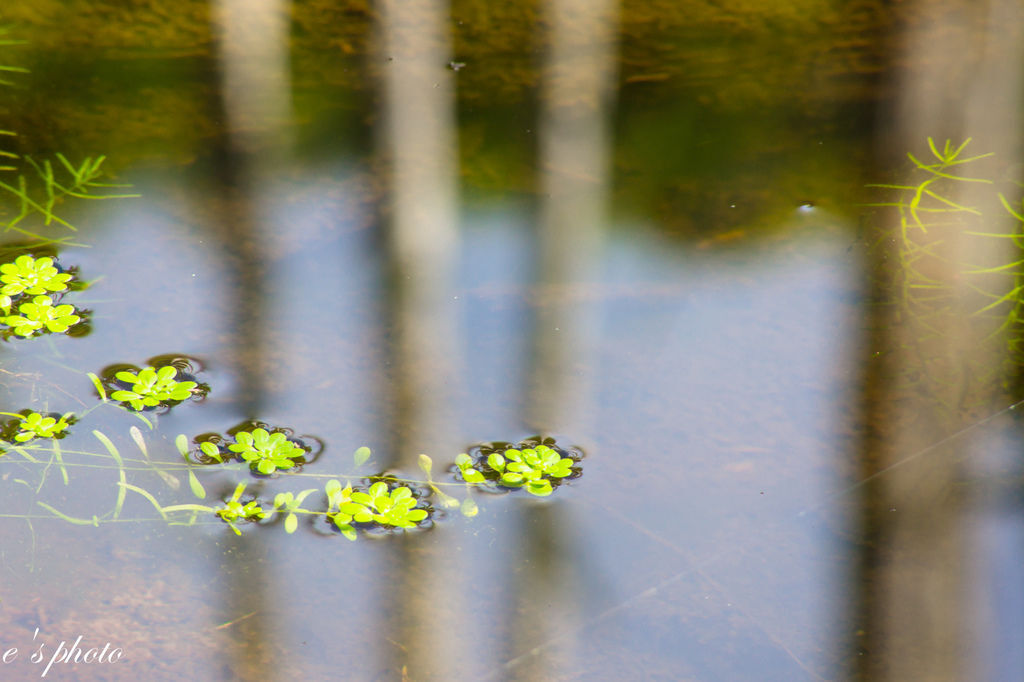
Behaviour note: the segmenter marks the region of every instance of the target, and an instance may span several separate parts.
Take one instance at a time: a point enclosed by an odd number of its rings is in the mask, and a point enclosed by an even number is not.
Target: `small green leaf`
[[[500,472],[504,471],[505,465],[505,458],[501,455],[497,453],[491,453],[487,458],[487,462],[489,467],[496,472]]]
[[[285,529],[288,534],[294,533],[297,528],[298,524],[298,519],[297,515],[293,513],[289,513],[285,520]]]
[[[133,425],[129,429],[130,436],[138,447],[144,456],[148,457],[147,447],[141,432],[138,427]]]
[[[418,460],[419,466],[425,473],[428,477],[431,475],[432,465],[432,459],[428,455],[424,454],[420,454]]]
[[[522,474],[513,472],[506,472],[501,477],[501,483],[508,486],[515,487],[521,486],[524,481],[524,477]]]
[[[189,456],[188,439],[185,434],[179,434],[175,440],[175,445],[180,454],[187,460]]]
[[[368,461],[371,455],[371,449],[365,446],[362,446],[355,451],[354,458],[355,467],[359,467],[367,461]]]
[[[545,479],[540,479],[542,480],[530,481],[526,486],[527,491],[532,494],[538,496],[547,496],[552,494],[552,487],[549,481]]]
[[[461,504],[461,511],[464,516],[471,518],[476,516],[479,511],[477,504],[471,497],[466,497]]]
[[[198,479],[190,468],[188,471],[189,483],[192,492],[198,499],[205,499],[206,495],[206,491]]]
[[[102,401],[106,402],[107,398],[106,395],[106,391],[103,385],[98,376],[90,372],[86,374],[92,382],[98,393]]]
[[[469,483],[479,483],[484,481],[485,479],[482,473],[472,468],[468,468],[461,471],[464,480]]]
[[[341,494],[342,487],[340,481],[336,479],[330,479],[325,486],[325,492],[330,499]]]
[[[466,453],[460,453],[455,459],[455,464],[460,470],[464,470],[471,466],[473,462],[472,458]]]

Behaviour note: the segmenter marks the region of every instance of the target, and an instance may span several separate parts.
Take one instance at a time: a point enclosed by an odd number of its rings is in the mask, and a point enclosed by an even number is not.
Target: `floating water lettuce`
[[[0,294],[11,297],[23,294],[36,295],[52,292],[61,292],[67,290],[71,274],[59,272],[53,264],[53,259],[48,257],[34,258],[27,254],[18,257],[13,263],[0,264]]]
[[[120,371],[115,374],[116,379],[129,385],[131,389],[114,391],[110,395],[111,399],[128,403],[136,411],[170,402],[180,402],[192,397],[198,384],[194,381],[176,381],[177,367],[165,366],[158,369],[151,366],[137,372],[127,371]]]
[[[350,500],[339,507],[339,512],[351,516],[352,520],[361,523],[375,522],[383,525],[404,528],[415,527],[418,522],[426,518],[428,514],[427,510],[415,508],[417,501],[408,486],[399,486],[389,491],[387,484],[381,480],[370,486],[366,492],[357,491],[351,493]]]
[[[65,431],[70,424],[69,420],[73,414],[68,413],[58,418],[47,416],[37,412],[30,412],[26,415],[3,412],[1,414],[17,417],[20,421],[15,423],[16,432],[13,436],[13,440],[19,443],[26,443],[36,438],[45,438],[54,439],[63,437]]]
[[[465,453],[456,456],[455,465],[463,480],[470,484],[489,484],[512,488],[523,488],[533,495],[540,496],[551,495],[555,486],[563,479],[571,477],[578,473],[578,460],[555,447],[553,440],[537,437],[521,442],[516,446],[506,443],[485,444],[474,449],[475,457]]]
[[[29,302],[23,303],[18,306],[19,315],[8,315],[0,318],[0,322],[12,328],[16,335],[28,337],[44,329],[54,333],[63,333],[76,324],[81,320],[74,307],[68,304],[54,305],[52,299],[45,295],[36,296]]]
[[[272,474],[278,469],[288,469],[294,467],[306,454],[305,450],[288,439],[285,433],[278,432],[272,433],[262,428],[257,428],[251,431],[241,431],[235,434],[235,443],[228,446],[229,450],[238,454],[242,459],[251,464],[253,469],[261,474]]]

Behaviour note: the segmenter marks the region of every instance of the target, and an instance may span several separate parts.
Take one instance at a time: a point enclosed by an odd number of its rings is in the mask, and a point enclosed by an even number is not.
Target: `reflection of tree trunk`
[[[268,255],[265,246],[267,204],[262,201],[287,148],[287,126],[290,114],[289,45],[289,0],[218,0],[213,13],[218,44],[220,109],[225,126],[217,153],[221,224],[219,232],[227,255],[222,262],[232,270],[230,280],[238,300],[227,308],[232,312],[232,357],[235,362],[234,372],[238,385],[237,401],[248,418],[258,418],[265,392],[267,376],[265,340],[267,336]]]
[[[418,452],[443,452],[453,444],[445,440],[454,417],[450,405],[454,378],[456,323],[452,286],[458,237],[454,131],[453,72],[444,66],[451,59],[446,28],[448,3],[444,0],[415,0],[404,2],[381,0],[381,16],[384,124],[381,130],[381,150],[387,160],[389,174],[388,233],[394,315],[396,368],[394,387],[397,411],[396,450],[400,459],[393,464],[414,467]]]
[[[873,336],[868,339],[865,387],[865,418],[870,430],[862,445],[862,474],[875,477],[859,488],[864,545],[855,586],[858,590],[856,647],[860,650],[856,664],[859,680],[883,681],[972,679],[966,563],[968,547],[966,520],[967,500],[957,485],[965,477],[969,444],[966,435],[945,439],[990,411],[996,395],[1000,349],[980,340],[992,329],[979,329],[980,319],[969,314],[979,307],[966,283],[965,270],[992,262],[991,247],[1010,241],[972,237],[958,227],[930,233],[912,232],[908,243],[901,243],[896,222],[882,226],[889,252],[875,254],[873,284],[880,299],[908,281],[928,282],[927,295],[908,297],[871,309]],[[1016,71],[1000,76],[1010,43],[1000,34],[1004,25],[1019,25],[1020,17],[1007,23],[1010,3],[955,3],[961,11],[905,37],[910,64],[899,87],[895,132],[883,152],[919,150],[928,136],[958,142],[973,134],[975,153],[1018,148],[1016,105],[1008,111],[991,105],[1018,91]],[[962,183],[953,199],[964,206],[984,207],[983,185]],[[1008,232],[1004,213],[984,212],[985,232]],[[1010,63],[1020,68],[1019,48],[1011,49]]]
[[[583,426],[578,423],[588,390],[579,373],[594,331],[589,306],[573,299],[572,292],[592,278],[604,229],[609,170],[608,153],[608,119],[614,85],[616,13],[616,0],[550,0],[544,7],[549,28],[539,124],[542,179],[536,279],[539,297],[533,333],[533,351],[526,419],[528,426],[539,431],[569,430]]]
[[[453,83],[454,72],[449,69],[448,4],[446,0],[380,0],[380,61],[382,72],[383,124],[380,128],[380,147],[388,172],[388,250],[391,280],[394,372],[392,388],[395,401],[393,454],[388,467],[416,472],[418,453],[433,454],[440,465],[462,444],[451,441],[457,432],[452,401],[456,371],[458,329],[452,285],[458,245]],[[397,648],[385,665],[404,680],[459,679],[454,672],[467,659],[452,633],[464,630],[469,622],[457,577],[457,549],[448,545],[428,554],[415,551],[424,537],[410,536],[392,545],[389,585],[386,631]]]
[[[578,368],[587,366],[586,354],[596,331],[592,311],[571,294],[593,279],[604,230],[606,197],[609,183],[608,126],[614,79],[617,0],[549,0],[544,6],[548,26],[547,49],[538,126],[540,134],[541,195],[536,282],[538,286],[532,340],[534,345],[524,419],[531,428],[544,432],[563,430],[582,433],[588,387]],[[576,629],[579,610],[571,579],[569,538],[560,534],[562,509],[549,505],[520,517],[525,572],[517,576],[516,602],[509,651],[514,679],[543,680],[558,678],[561,671],[576,669],[572,647],[563,646],[534,649],[551,639]]]
[[[223,134],[214,148],[218,224],[216,235],[222,242],[223,266],[232,269],[229,279],[235,299],[226,307],[233,313],[231,343],[240,409],[250,418],[259,418],[266,388],[267,282],[269,260],[262,234],[266,207],[259,200],[284,152],[284,133],[289,111],[290,88],[287,76],[289,0],[218,0],[213,15],[218,45],[220,99],[211,104],[222,113],[213,119],[225,121]],[[266,548],[256,535],[240,538],[231,555],[220,554],[232,570],[221,570],[224,620],[233,620],[252,612],[255,616],[233,625],[226,639],[235,645],[228,653],[232,674],[238,679],[277,679],[288,666],[269,645],[277,640],[270,618],[276,581],[265,561]]]

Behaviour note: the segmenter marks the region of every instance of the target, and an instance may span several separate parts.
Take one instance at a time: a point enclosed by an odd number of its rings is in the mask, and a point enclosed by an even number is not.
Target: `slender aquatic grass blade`
[[[107,402],[106,391],[98,376],[91,372],[90,371],[87,375],[93,384],[97,391],[100,397],[103,402]]]
[[[65,486],[69,485],[69,477],[67,469],[64,464],[58,440],[53,440],[52,443],[53,453],[62,475],[62,479]]]
[[[101,442],[118,464],[120,486],[113,514],[113,519],[117,519],[122,511],[126,495],[126,489],[127,481],[123,461],[117,449],[107,436],[97,430],[93,430],[92,433]]]
[[[73,517],[63,513],[51,506],[41,501],[37,501],[36,504],[49,511],[56,516],[70,523],[77,525],[90,525],[98,527],[99,525],[99,519],[95,516],[90,519],[86,519]]]
[[[36,464],[40,464],[40,461],[34,458],[22,447],[16,445],[12,445],[12,449],[19,454],[24,458],[31,463]]]
[[[147,491],[135,485],[124,483],[120,483],[120,485],[141,495],[147,499],[154,507],[164,520],[167,520],[167,516],[163,507],[159,503],[154,496]]]

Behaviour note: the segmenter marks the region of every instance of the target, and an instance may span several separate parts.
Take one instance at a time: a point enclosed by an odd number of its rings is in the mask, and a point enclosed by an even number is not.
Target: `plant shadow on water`
[[[1011,418],[1019,338],[1021,201],[1010,177],[976,202],[960,195],[962,165],[993,162],[984,141],[928,133],[900,142],[912,165],[868,171],[875,74],[860,67],[890,59],[869,37],[878,27],[817,4],[768,3],[746,10],[545,1],[542,21],[508,3],[386,3],[369,15],[361,5],[310,0],[281,13],[275,3],[218,3],[212,29],[204,6],[187,2],[165,23],[134,7],[104,20],[68,15],[68,35],[101,36],[53,48],[56,26],[25,11],[25,44],[0,59],[33,67],[0,74],[26,87],[0,90],[20,134],[0,136],[2,202],[0,404],[1,645],[22,651],[0,675],[35,679],[62,642],[119,649],[118,660],[54,660],[50,676],[80,679],[328,679],[633,679],[742,680],[899,679],[863,674],[861,659],[884,660],[899,644],[870,585],[900,552],[886,541],[917,498],[884,494],[909,471],[942,474],[968,436],[1018,444]],[[963,301],[988,352],[951,367],[935,329],[956,329],[960,282],[972,291]],[[954,233],[1017,249],[950,269],[944,249]],[[1019,467],[1007,455],[986,479],[952,478],[954,489],[994,489]],[[908,401],[920,406],[936,438],[900,441]],[[41,643],[46,661],[28,658]]]

